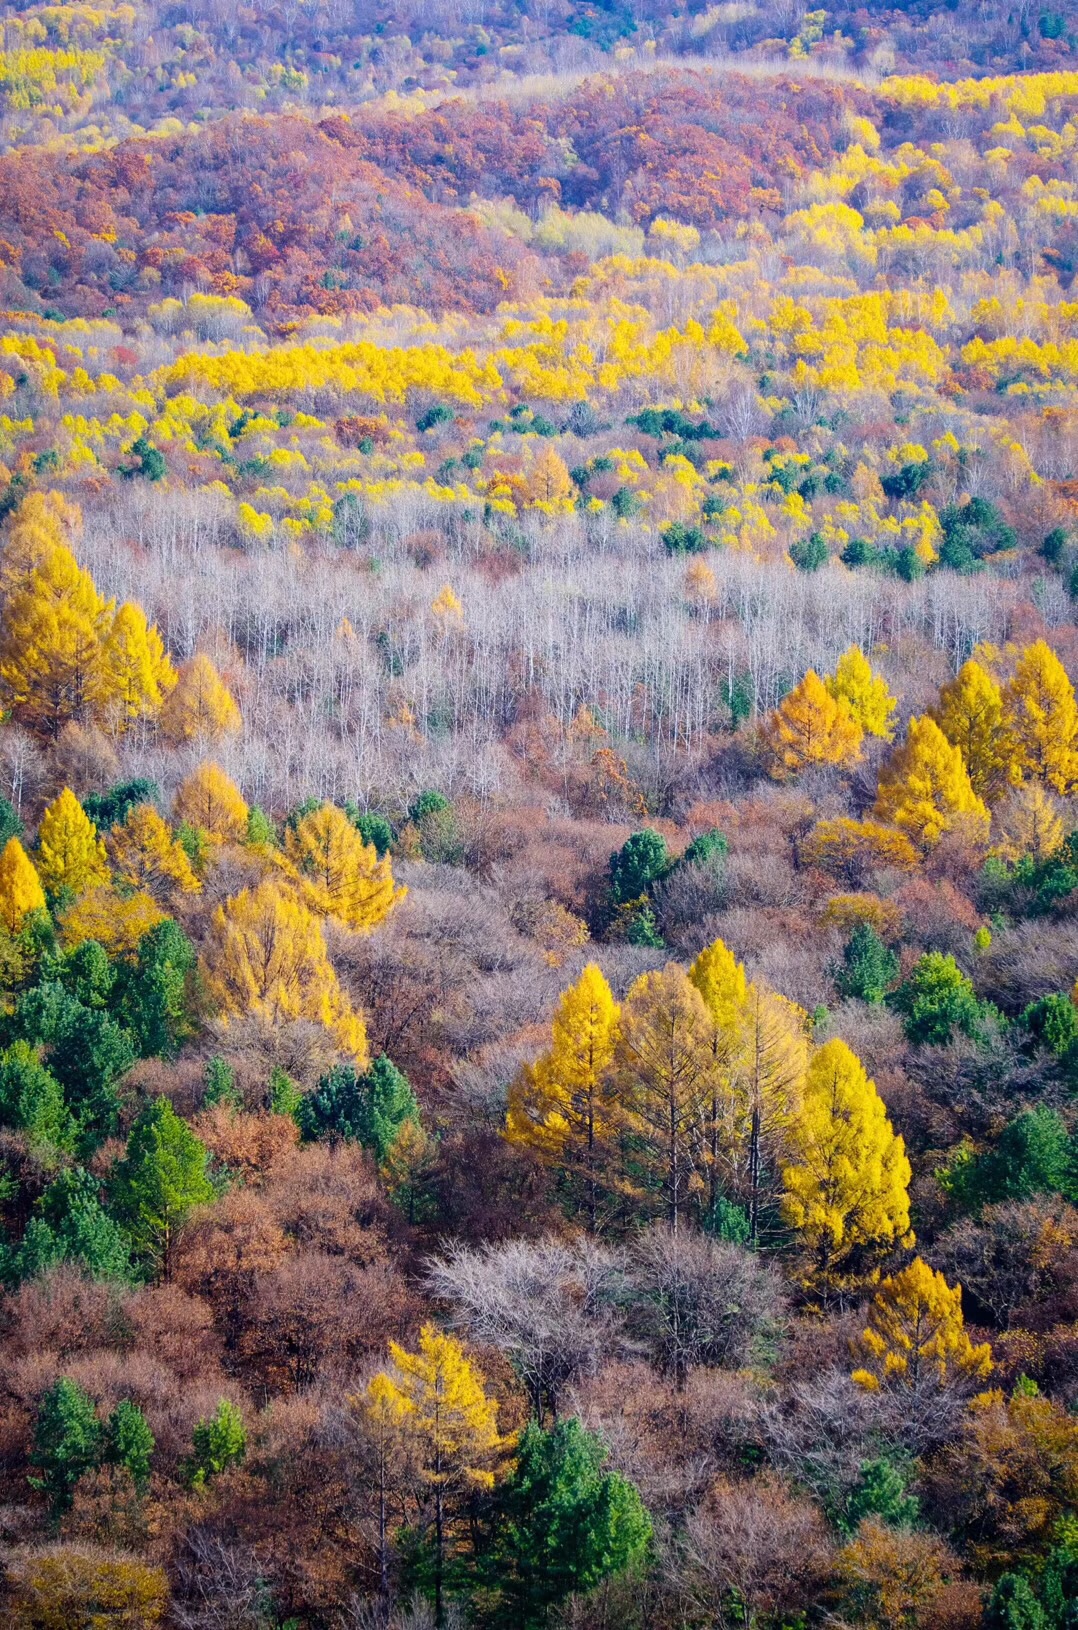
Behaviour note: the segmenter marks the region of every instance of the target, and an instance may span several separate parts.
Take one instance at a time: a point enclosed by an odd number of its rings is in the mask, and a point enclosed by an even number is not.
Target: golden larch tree
[[[814,1258],[815,1271],[825,1284],[841,1273],[853,1254],[869,1248],[885,1249],[908,1236],[910,1223],[909,1185],[912,1174],[902,1138],[894,1132],[873,1080],[869,1079],[858,1057],[837,1037],[814,1050],[808,1063],[800,1106],[790,1119],[786,1138],[788,1161],[783,1170],[783,1210],[786,1221],[798,1230]]]
[[[148,624],[144,611],[136,603],[126,602],[118,608],[107,631],[91,689],[95,713],[103,720],[122,732],[140,718],[156,719],[165,699],[177,683],[177,676],[165,652],[157,630]]]
[[[199,652],[180,668],[178,678],[161,712],[160,725],[166,740],[176,746],[188,741],[214,741],[225,735],[237,733],[243,727],[239,708],[210,658]]]
[[[825,678],[824,683],[830,695],[837,701],[844,702],[851,715],[865,733],[888,741],[893,738],[892,720],[898,702],[890,692],[886,681],[875,672],[859,646],[852,646],[839,658],[834,675]]]
[[[101,598],[89,573],[82,569],[67,546],[56,542],[25,578],[14,583],[7,597],[0,644],[0,693],[15,722],[54,739],[68,722],[87,716],[98,690],[104,644],[113,611]]]
[[[534,1063],[523,1065],[510,1087],[507,1106],[506,1137],[512,1144],[532,1149],[565,1185],[571,1201],[583,1209],[593,1233],[599,1226],[601,1196],[611,1183],[618,1128],[614,1086],[609,1071],[619,1034],[620,1009],[599,966],[590,963],[561,997],[553,1019],[551,1045]]]
[[[46,810],[39,829],[37,870],[43,886],[53,895],[67,889],[77,896],[94,886],[108,882],[108,868],[105,846],[78,799],[69,788],[65,788]]]
[[[1028,857],[1040,862],[1048,859],[1062,847],[1066,832],[1058,802],[1042,782],[1030,781],[1012,789],[996,810],[994,824],[995,841],[993,853],[1012,863]]]
[[[276,879],[269,879],[252,889],[246,889],[216,909],[204,950],[203,969],[207,987],[225,1018],[252,1014],[275,1026],[305,1018],[322,1024],[363,1071],[370,1061],[364,1020],[353,1009],[328,958],[321,923],[295,894]]]
[[[184,781],[178,790],[174,804],[174,813],[177,819],[199,829],[217,842],[240,842],[247,834],[249,809],[234,782],[215,762],[207,761],[199,765]]]
[[[718,939],[701,951],[689,970],[688,977],[703,999],[711,1025],[712,1078],[705,1139],[710,1194],[709,1211],[713,1216],[721,1193],[721,1165],[723,1149],[730,1136],[734,1072],[746,1045],[747,1004],[749,987],[744,968],[736,959],[722,940]]]
[[[165,920],[165,916],[151,895],[142,890],[122,894],[108,885],[100,885],[86,891],[62,916],[59,923],[61,941],[66,949],[72,949],[89,940],[98,941],[111,958],[133,953],[144,936]]]
[[[855,1382],[866,1390],[877,1391],[883,1386],[901,1385],[916,1389],[926,1385],[942,1386],[957,1380],[980,1380],[987,1377],[993,1366],[989,1344],[973,1345],[965,1328],[961,1303],[961,1286],[949,1286],[944,1276],[918,1257],[899,1273],[884,1280],[871,1305],[869,1321],[861,1336],[861,1352],[866,1363],[852,1374]]]
[[[759,1237],[765,1154],[773,1165],[783,1145],[791,1118],[799,1109],[808,1059],[807,1017],[799,1006],[755,983],[747,988],[745,1020],[745,1043],[732,1078],[734,1134],[729,1148],[738,1184],[746,1195],[750,1238],[755,1243]]]
[[[873,812],[877,820],[892,824],[924,849],[933,846],[948,832],[958,828],[978,842],[987,839],[990,819],[988,809],[972,788],[961,750],[949,742],[934,719],[926,715],[910,719],[905,743],[891,753],[882,768]]]
[[[991,802],[1007,782],[1008,747],[1003,718],[1003,692],[993,674],[975,658],[969,658],[955,678],[942,688],[938,705],[931,713],[949,742],[961,750],[973,789],[981,798]]]
[[[132,806],[122,823],[114,825],[106,840],[108,850],[117,878],[130,889],[145,889],[164,899],[173,888],[185,893],[197,892],[202,886],[192,867],[187,854],[157,810],[150,803]]]
[[[844,766],[855,762],[860,755],[863,731],[844,701],[833,698],[815,671],[810,669],[801,681],[782,701],[766,722],[763,733],[763,744],[769,772],[773,778],[782,780],[794,777],[806,769],[821,766]]]
[[[1040,781],[1064,797],[1078,788],[1078,703],[1070,680],[1060,660],[1044,640],[1037,640],[1023,652],[1003,693],[1004,721],[1010,752],[1009,769],[1012,782],[1028,779]]]
[[[0,854],[0,923],[12,936],[19,933],[28,914],[46,908],[46,899],[38,873],[17,836],[11,836]]]
[[[497,1428],[497,1403],[486,1394],[483,1375],[456,1339],[427,1324],[420,1331],[417,1353],[390,1342],[391,1366],[373,1377],[367,1388],[367,1411],[385,1426],[395,1427],[408,1443],[418,1467],[433,1530],[435,1619],[441,1624],[445,1562],[458,1509],[472,1491],[493,1488],[495,1463],[504,1445]]]
[[[660,1193],[667,1222],[675,1232],[690,1201],[699,1203],[705,1187],[703,1132],[711,1100],[712,1057],[712,1024],[702,996],[679,965],[670,962],[663,970],[646,973],[633,983],[622,1009],[620,1031],[612,1065],[627,1132],[637,1147],[650,1186]]]
[[[573,496],[573,484],[567,467],[556,451],[548,447],[537,456],[527,473],[526,482],[527,500],[529,504],[563,504]]]
[[[320,914],[331,915],[360,933],[370,933],[408,892],[394,884],[390,856],[379,857],[373,844],[368,844],[344,812],[329,802],[302,817],[295,827],[288,827],[285,842],[286,857],[301,877],[308,882],[308,901]]]

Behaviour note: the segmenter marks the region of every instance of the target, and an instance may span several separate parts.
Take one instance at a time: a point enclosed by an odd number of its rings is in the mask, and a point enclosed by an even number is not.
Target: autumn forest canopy
[[[0,10],[0,1623],[34,1630],[1078,1630],[1078,10],[978,0],[808,10],[790,0],[249,0],[109,1]]]

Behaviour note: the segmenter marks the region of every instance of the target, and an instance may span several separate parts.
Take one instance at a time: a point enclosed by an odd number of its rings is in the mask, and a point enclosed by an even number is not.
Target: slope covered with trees
[[[1078,417],[1078,27],[1070,13],[966,4],[810,12],[780,4],[184,4],[10,7],[0,23],[0,1614],[16,1628],[152,1626],[180,1630],[1074,1630],[1078,1585]]]

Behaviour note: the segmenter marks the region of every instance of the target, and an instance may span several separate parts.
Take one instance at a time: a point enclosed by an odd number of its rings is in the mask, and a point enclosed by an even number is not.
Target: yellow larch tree
[[[601,1197],[611,1184],[618,1128],[614,1088],[609,1070],[619,1035],[620,1009],[600,968],[588,963],[577,981],[562,994],[552,1024],[551,1047],[536,1060],[521,1068],[509,1089],[505,1135],[512,1144],[532,1149],[565,1186],[569,1200],[582,1209],[593,1233],[600,1227]]]
[[[852,717],[865,733],[888,741],[893,738],[892,720],[898,702],[890,692],[886,681],[874,672],[867,658],[858,646],[852,646],[839,658],[834,675],[825,678],[824,683],[829,693],[836,701],[844,702]]]
[[[475,1490],[493,1488],[495,1464],[504,1444],[497,1427],[497,1403],[485,1392],[484,1377],[457,1340],[426,1323],[420,1331],[417,1353],[390,1342],[391,1366],[373,1377],[367,1387],[367,1410],[384,1424],[395,1426],[412,1450],[426,1494],[433,1530],[435,1619],[441,1624],[445,1562],[459,1503]]]
[[[910,719],[905,743],[893,751],[882,768],[873,813],[877,820],[894,825],[924,849],[933,846],[948,832],[957,828],[967,833],[973,842],[986,840],[990,821],[988,809],[972,788],[961,750],[948,741],[934,719],[926,715]]]
[[[165,652],[157,629],[149,625],[142,607],[127,601],[116,611],[103,642],[100,661],[93,680],[91,696],[97,715],[122,732],[140,718],[157,718],[165,699],[177,682],[177,676]]]
[[[712,1054],[711,1095],[705,1132],[705,1141],[709,1188],[709,1212],[714,1217],[721,1192],[721,1161],[724,1144],[729,1139],[731,1110],[734,1100],[732,1085],[735,1069],[745,1048],[749,987],[744,968],[719,938],[699,953],[688,972],[688,977],[703,999],[711,1025],[711,1050]]]
[[[858,1057],[837,1037],[814,1050],[808,1063],[800,1105],[791,1117],[786,1138],[788,1161],[783,1170],[783,1210],[786,1221],[798,1230],[814,1259],[815,1274],[825,1287],[841,1275],[855,1253],[888,1248],[898,1240],[908,1240],[910,1220],[909,1184],[912,1174],[902,1138],[894,1133],[881,1098]]]
[[[178,790],[174,804],[174,812],[177,819],[199,829],[216,842],[241,842],[247,832],[249,809],[234,782],[215,762],[207,761],[199,765],[184,781]]]
[[[54,895],[65,889],[77,896],[91,888],[108,881],[108,867],[105,846],[78,799],[68,787],[46,809],[39,829],[37,870],[44,888]]]
[[[814,670],[810,669],[799,684],[784,698],[763,727],[763,745],[771,777],[782,780],[794,777],[806,769],[819,766],[844,766],[855,762],[860,754],[863,731],[844,701],[835,699]]]
[[[225,735],[237,733],[243,727],[239,708],[210,658],[199,652],[181,667],[178,678],[161,712],[160,723],[165,739],[175,746],[188,741],[214,741]]]
[[[276,879],[268,879],[255,888],[243,890],[215,911],[202,960],[207,988],[225,1018],[252,1014],[275,1026],[304,1018],[322,1024],[362,1072],[370,1061],[365,1024],[342,989],[328,956],[320,922],[294,893]]]
[[[142,889],[123,894],[108,885],[99,885],[88,890],[62,915],[59,924],[61,941],[66,949],[72,949],[89,940],[98,941],[111,958],[134,953],[141,939],[166,918],[153,897]]]
[[[556,451],[548,447],[537,456],[527,473],[526,482],[527,500],[530,505],[566,505],[573,495],[572,481],[567,467]]]
[[[1013,863],[1029,856],[1039,862],[1049,859],[1062,846],[1066,833],[1058,802],[1041,782],[1031,781],[1014,788],[996,809],[994,826],[996,838],[993,854]]]
[[[633,983],[622,1009],[619,1034],[612,1067],[626,1130],[636,1147],[638,1160],[645,1173],[645,1187],[661,1197],[662,1212],[675,1233],[690,1202],[698,1205],[705,1191],[703,1132],[711,1100],[712,1061],[712,1024],[702,996],[680,965],[671,962],[663,970],[646,973]]]
[[[431,610],[441,628],[445,631],[462,628],[464,620],[462,602],[450,584],[446,583],[432,602]]]
[[[952,681],[941,689],[938,707],[931,712],[946,739],[961,750],[973,789],[980,798],[991,801],[1006,783],[1008,751],[1003,719],[1003,693],[993,674],[975,658],[969,658]]]
[[[82,516],[78,506],[56,491],[33,491],[25,497],[11,521],[0,564],[0,595],[5,601],[45,562],[56,547],[67,546],[69,540],[77,534],[82,524]]]
[[[46,899],[37,871],[18,838],[11,836],[0,854],[0,923],[12,936],[19,933],[27,916],[31,913],[46,908]]]
[[[408,892],[394,884],[390,856],[379,857],[373,844],[367,844],[344,812],[328,802],[304,816],[286,832],[285,851],[287,859],[308,885],[308,901],[319,913],[333,916],[360,933],[370,933]]]
[[[808,1059],[807,1017],[800,1007],[755,982],[747,988],[745,1021],[745,1044],[732,1077],[734,1134],[730,1149],[738,1185],[746,1195],[750,1238],[754,1244],[759,1238],[761,1205],[764,1198],[764,1155],[774,1162],[783,1145],[790,1120],[800,1105]]]
[[[868,1324],[861,1336],[861,1352],[866,1363],[852,1374],[855,1382],[868,1391],[878,1391],[882,1386],[899,1385],[916,1389],[964,1380],[974,1381],[986,1378],[993,1367],[989,1344],[973,1345],[965,1328],[961,1303],[961,1286],[949,1286],[944,1276],[918,1257],[902,1271],[884,1280],[871,1305]]]
[[[72,552],[62,543],[54,543],[28,575],[13,584],[7,598],[0,642],[0,692],[15,721],[42,735],[56,738],[65,724],[89,713],[99,678],[104,643],[113,611],[100,597],[89,573],[80,568]]]
[[[203,887],[192,867],[187,854],[157,810],[150,803],[132,806],[122,823],[114,825],[107,839],[107,847],[117,878],[130,889],[146,889],[156,896],[166,897],[173,888],[185,893],[196,892]]]
[[[1061,662],[1044,640],[1037,640],[1023,652],[1003,693],[1004,721],[1010,750],[1009,769],[1012,781],[1038,780],[1063,796],[1070,795],[1078,786],[1078,703],[1070,680]]]

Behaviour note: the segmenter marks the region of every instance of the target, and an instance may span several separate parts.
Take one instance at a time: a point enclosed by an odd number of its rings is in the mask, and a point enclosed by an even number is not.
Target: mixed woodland
[[[175,0],[5,6],[0,17],[0,1619],[22,1630],[1077,1630],[1078,1558],[1078,12],[977,0],[810,11],[790,0],[673,6],[654,0]]]

